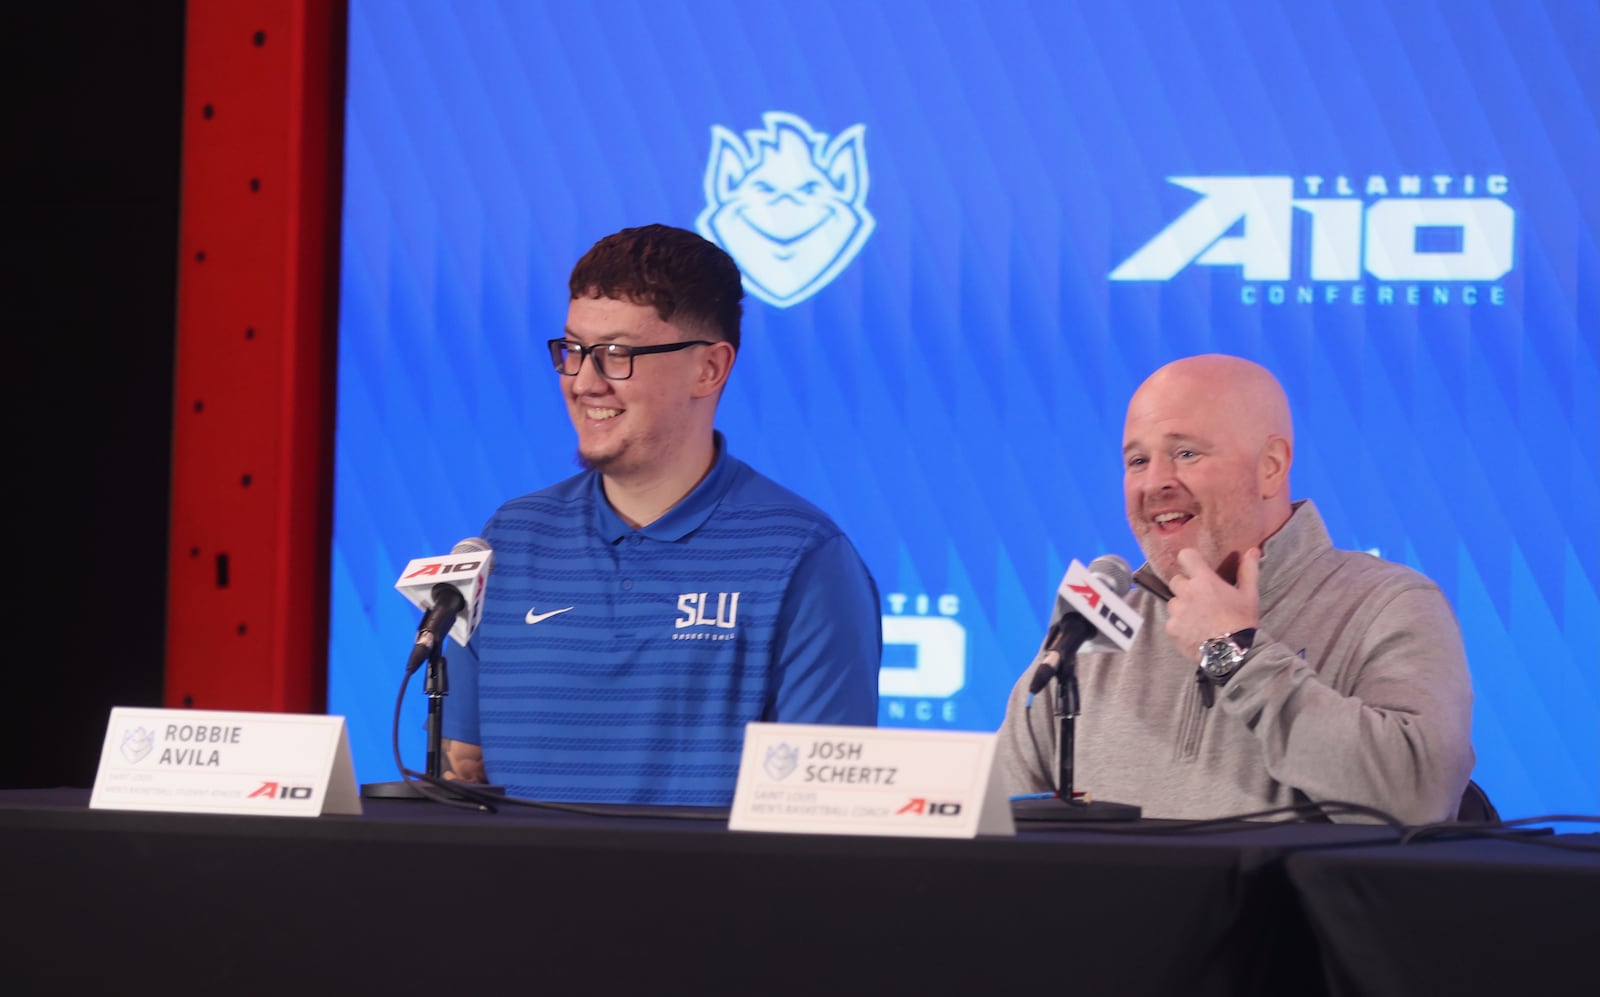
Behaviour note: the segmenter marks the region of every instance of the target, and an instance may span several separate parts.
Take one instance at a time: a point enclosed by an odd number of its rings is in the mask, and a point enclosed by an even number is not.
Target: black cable
[[[427,800],[460,809],[477,812],[497,813],[499,807],[504,804],[586,815],[615,817],[622,816],[646,816],[657,819],[670,819],[726,821],[729,817],[725,809],[707,807],[706,812],[676,812],[666,808],[659,812],[631,814],[612,808],[625,805],[591,805],[549,802],[493,793],[474,788],[478,784],[463,780],[444,780],[405,767],[401,756],[399,734],[402,708],[411,673],[407,671],[397,692],[391,729],[392,753],[397,770],[403,781],[411,785]]]
[[[1586,852],[1600,852],[1600,844],[1579,843],[1513,830],[1525,825],[1566,822],[1600,823],[1600,817],[1584,815],[1552,815],[1497,822],[1443,822],[1409,826],[1384,810],[1347,801],[1329,800],[1288,805],[1251,812],[1155,825],[1094,821],[1038,821],[1055,829],[1073,829],[1105,833],[1155,836],[1236,831],[1238,823],[1255,821],[1256,826],[1275,824],[1301,824],[1313,819],[1357,815],[1370,817],[1399,834],[1398,844],[1406,845],[1432,838],[1487,837]],[[392,728],[392,750],[397,770],[425,799],[460,809],[497,814],[500,804],[592,816],[617,817],[644,816],[656,819],[727,821],[728,815],[723,807],[685,812],[668,807],[634,814],[619,809],[627,804],[588,805],[537,800],[474,790],[476,784],[462,780],[442,780],[407,768],[402,761],[399,742],[400,715],[410,673],[403,678],[395,704]],[[1041,769],[1051,768],[1031,722],[1032,693],[1025,701],[1025,726]],[[1262,820],[1276,815],[1291,815],[1289,820]]]
[[[646,804],[596,804],[562,803],[507,796],[497,801],[519,806],[587,815],[610,817],[644,817],[654,819],[717,821],[726,822],[729,817],[728,808],[707,807],[694,809]],[[637,813],[629,813],[624,809],[631,806],[646,808]]]
[[[412,671],[406,670],[397,694],[391,728],[392,750],[396,768],[404,782],[416,788],[420,795],[431,801],[466,810],[496,812],[488,798],[490,794],[473,793],[460,795],[468,796],[468,800],[453,799],[437,788],[443,781],[409,769],[404,765],[400,751],[399,728],[404,696]],[[454,786],[448,786],[447,793],[454,793]]]
[[[1534,827],[1538,825],[1553,823],[1600,823],[1600,816],[1552,814],[1505,821],[1481,822],[1438,822],[1410,827],[1402,837],[1400,844],[1405,845],[1431,840],[1458,840],[1464,838],[1489,838],[1585,852],[1600,852],[1600,837],[1593,843],[1572,841],[1556,835],[1551,829]]]
[[[1158,827],[1114,826],[1112,821],[1062,821],[1079,829],[1144,834],[1190,833],[1218,824],[1236,823],[1281,814],[1293,814],[1295,819],[1279,823],[1302,823],[1310,819],[1349,815],[1360,815],[1373,817],[1399,834],[1406,830],[1406,824],[1387,812],[1360,804],[1343,801],[1325,801],[1321,803],[1306,803],[1289,805],[1256,812],[1165,824]],[[1025,701],[1025,725],[1040,769],[1047,771],[1054,765],[1047,758],[1031,722],[1033,695],[1029,694]],[[1218,827],[1218,831],[1236,830],[1230,827]],[[1058,675],[1051,681],[1059,681]]]
[[[1027,823],[1048,826],[1051,830],[1066,829],[1101,833],[1152,836],[1186,835],[1225,833],[1271,826],[1302,826],[1308,822],[1325,823],[1327,817],[1357,815],[1376,818],[1377,825],[1386,826],[1398,836],[1405,831],[1406,825],[1389,813],[1366,805],[1342,801],[1323,801],[1292,804],[1255,811],[1194,820],[1164,821],[1160,823],[1124,823],[1109,821],[1082,821],[1066,820],[1051,823],[1047,818]],[[1289,815],[1289,820],[1262,820],[1276,815]]]

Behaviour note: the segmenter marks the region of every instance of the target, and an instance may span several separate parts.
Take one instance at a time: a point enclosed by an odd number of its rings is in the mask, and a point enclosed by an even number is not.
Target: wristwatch
[[[1201,645],[1201,655],[1199,669],[1202,675],[1217,685],[1223,685],[1243,662],[1250,649],[1256,633],[1256,628],[1247,628],[1232,633],[1206,639]]]

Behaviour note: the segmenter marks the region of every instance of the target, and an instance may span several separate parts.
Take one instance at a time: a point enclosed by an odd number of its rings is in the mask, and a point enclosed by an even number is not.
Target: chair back
[[[1457,822],[1499,822],[1501,818],[1498,812],[1483,789],[1473,781],[1469,780],[1461,799],[1456,818]]]

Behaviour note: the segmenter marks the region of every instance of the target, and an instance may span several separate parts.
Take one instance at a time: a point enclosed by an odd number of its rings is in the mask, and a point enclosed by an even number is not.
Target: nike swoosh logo
[[[569,606],[564,608],[546,612],[541,614],[536,614],[533,608],[530,608],[525,617],[526,624],[536,624],[557,615],[571,611],[574,607]]]

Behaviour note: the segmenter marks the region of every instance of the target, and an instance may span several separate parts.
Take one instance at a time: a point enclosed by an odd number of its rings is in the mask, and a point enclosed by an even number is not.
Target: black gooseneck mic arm
[[[411,675],[424,661],[433,662],[439,659],[444,642],[455,622],[456,618],[465,607],[465,599],[455,585],[441,582],[433,587],[431,594],[433,605],[425,614],[418,627],[417,638],[407,662],[406,674]]]

